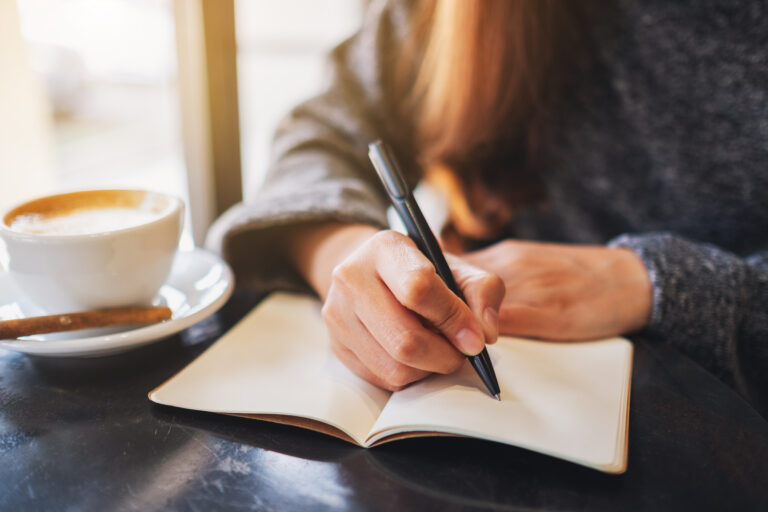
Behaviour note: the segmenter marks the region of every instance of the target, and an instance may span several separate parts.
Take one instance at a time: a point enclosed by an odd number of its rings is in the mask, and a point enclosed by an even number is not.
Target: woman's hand
[[[468,306],[452,293],[435,272],[434,267],[409,238],[392,231],[378,231],[370,227],[336,225],[312,229],[310,238],[304,237],[300,247],[294,246],[294,254],[301,254],[297,261],[299,269],[325,300],[322,314],[330,333],[332,349],[339,359],[359,376],[380,387],[396,390],[433,372],[450,373],[462,366],[465,356],[478,354],[486,343],[495,343],[498,332],[498,310],[504,294],[504,285],[499,277],[471,266],[457,258],[448,259],[453,273],[468,302]]]
[[[505,283],[506,293],[500,311],[500,333],[511,335],[558,340],[574,340],[593,339],[617,335],[641,329],[647,324],[652,304],[651,286],[647,271],[641,260],[629,249],[510,241],[504,241],[483,250],[463,255],[462,259],[478,267],[499,275]]]

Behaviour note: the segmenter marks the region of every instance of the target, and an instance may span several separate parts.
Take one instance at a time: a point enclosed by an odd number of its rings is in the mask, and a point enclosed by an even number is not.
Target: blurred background
[[[0,0],[0,207],[52,191],[100,187],[139,187],[171,192],[187,199],[191,213],[185,244],[190,245],[193,231],[198,245],[209,222],[244,191],[258,185],[268,163],[270,143],[276,124],[292,105],[320,91],[324,85],[326,52],[359,28],[366,0]]]

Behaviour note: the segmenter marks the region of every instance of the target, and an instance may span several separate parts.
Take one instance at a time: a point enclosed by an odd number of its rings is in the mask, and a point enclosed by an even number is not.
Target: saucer
[[[30,336],[15,340],[0,340],[0,348],[39,356],[60,357],[97,357],[121,352],[171,336],[209,316],[222,307],[231,294],[234,286],[234,277],[228,265],[215,254],[201,249],[177,252],[168,280],[159,292],[155,303],[169,306],[172,311],[172,318],[167,321],[147,326],[131,326]],[[0,271],[0,321],[44,314],[36,305],[24,297],[7,272]]]

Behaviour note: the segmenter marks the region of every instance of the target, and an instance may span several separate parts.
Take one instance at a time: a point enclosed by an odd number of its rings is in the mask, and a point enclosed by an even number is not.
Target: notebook
[[[211,347],[172,378],[148,394],[152,401],[169,406],[233,415],[294,425],[326,433],[367,448],[402,438],[439,435],[467,436],[521,447],[610,473],[624,473],[627,464],[628,418],[633,346],[627,339],[616,338],[585,342],[552,342],[503,337],[488,348],[501,389],[501,402],[490,397],[469,363],[451,375],[433,375],[398,392],[382,390],[357,377],[337,360],[329,348],[329,338],[320,314],[320,302],[308,297],[278,293],[267,298]]]

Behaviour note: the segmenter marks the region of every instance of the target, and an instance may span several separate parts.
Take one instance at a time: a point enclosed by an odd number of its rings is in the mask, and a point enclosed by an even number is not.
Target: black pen
[[[466,303],[466,299],[457,284],[441,250],[414,197],[406,183],[394,157],[381,140],[369,144],[369,157],[390,198],[393,205],[405,225],[408,234],[420,250],[434,265],[437,273],[453,293]],[[493,397],[500,401],[500,390],[492,364],[485,346],[480,354],[473,356],[468,356],[469,361]]]

